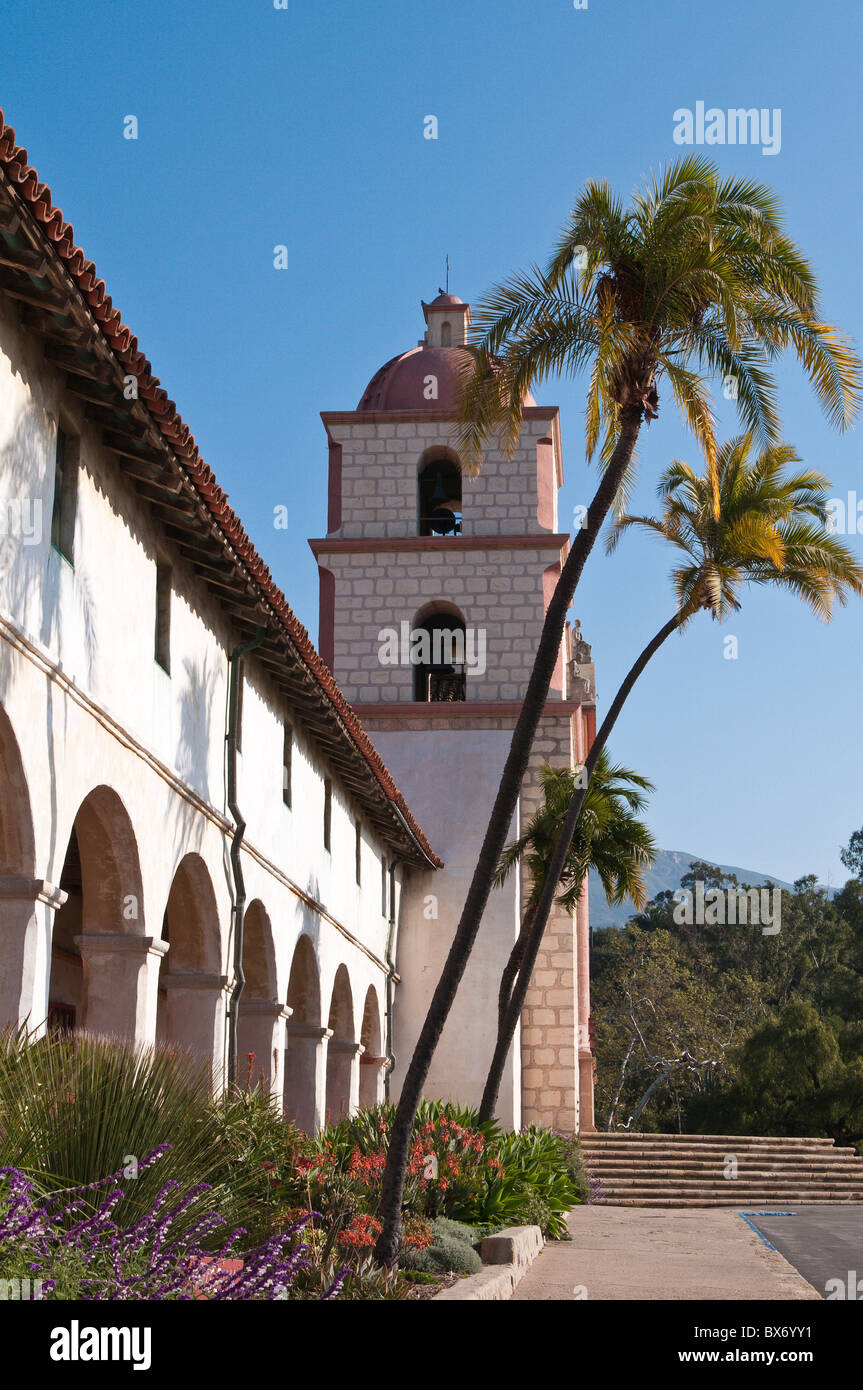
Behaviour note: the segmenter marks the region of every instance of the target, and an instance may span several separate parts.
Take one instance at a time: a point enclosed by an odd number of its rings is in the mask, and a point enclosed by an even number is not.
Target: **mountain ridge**
[[[713,864],[714,860],[680,851],[659,850],[653,865],[644,873],[648,902],[662,891],[678,889],[682,877],[696,860]],[[630,900],[618,905],[608,905],[597,874],[592,869],[589,876],[589,911],[591,928],[621,927],[637,912]],[[720,871],[735,875],[741,884],[760,886],[769,882],[779,888],[792,890],[792,883],[766,873],[733,865],[719,864]]]

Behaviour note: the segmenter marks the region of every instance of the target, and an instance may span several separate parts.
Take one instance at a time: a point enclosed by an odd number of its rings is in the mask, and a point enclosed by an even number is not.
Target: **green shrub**
[[[527,1224],[540,1224],[544,1235],[553,1239],[567,1239],[565,1215],[580,1199],[571,1173],[564,1140],[560,1135],[532,1126],[523,1132],[504,1135],[493,1147],[498,1170],[479,1200],[466,1209],[457,1210],[454,1214],[475,1224],[489,1224],[499,1228]]]
[[[19,1168],[44,1192],[96,1182],[109,1173],[126,1170],[122,1186],[126,1195],[114,1212],[119,1226],[131,1225],[149,1210],[167,1180],[178,1184],[173,1196],[179,1200],[200,1184],[211,1184],[190,1209],[187,1221],[198,1221],[205,1211],[219,1210],[231,1227],[241,1225],[248,1230],[250,1243],[269,1229],[270,1178],[265,1162],[285,1147],[286,1126],[273,1105],[259,1095],[238,1095],[214,1102],[208,1068],[184,1052],[130,1045],[86,1035],[50,1035],[40,1038],[8,1031],[0,1035],[0,1166]],[[136,1162],[166,1142],[172,1147],[160,1163],[136,1175]],[[94,1209],[101,1195],[94,1191]]]
[[[432,1245],[424,1249],[409,1248],[403,1251],[399,1263],[406,1269],[429,1273],[442,1272],[453,1272],[467,1275],[477,1273],[482,1269],[482,1262],[478,1254],[468,1242],[463,1239],[444,1234],[436,1237]]]
[[[472,1226],[443,1217],[439,1217],[432,1220],[430,1224],[435,1244],[440,1237],[463,1241],[472,1246],[477,1242],[477,1234]]]

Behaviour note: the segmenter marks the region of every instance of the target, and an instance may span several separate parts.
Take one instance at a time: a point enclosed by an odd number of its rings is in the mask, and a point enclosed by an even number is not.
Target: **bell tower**
[[[327,537],[310,541],[320,572],[320,650],[443,860],[443,870],[412,873],[404,886],[399,915],[393,1092],[396,1096],[463,905],[536,651],[546,609],[570,541],[558,527],[557,498],[562,479],[559,411],[525,399],[520,440],[512,458],[491,444],[477,477],[462,474],[451,417],[462,369],[472,361],[466,342],[471,307],[446,292],[422,308],[427,329],[418,346],[391,359],[372,378],[355,410],[323,412],[329,447],[329,515]],[[574,916],[557,909],[549,923],[502,1088],[498,1116],[508,1125],[540,1123],[568,1130],[593,1128],[593,1065],[589,1042],[588,907],[586,890]],[[426,1093],[478,1104],[494,1044],[499,980],[518,931],[529,885],[518,869],[490,899],[472,956],[434,1059]],[[594,730],[595,704],[590,647],[567,628],[511,832],[514,837],[541,802],[540,765],[575,766],[584,760]]]

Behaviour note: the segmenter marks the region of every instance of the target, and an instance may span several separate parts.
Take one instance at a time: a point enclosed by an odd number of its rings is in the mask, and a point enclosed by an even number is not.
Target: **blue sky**
[[[676,156],[673,114],[680,107],[781,109],[781,150],[773,157],[754,147],[711,147],[720,167],[771,182],[785,204],[786,224],[822,277],[824,315],[860,339],[859,190],[861,7],[855,0],[726,0],[720,7],[677,0],[592,0],[580,11],[568,0],[373,0],[292,0],[280,11],[269,1],[152,0],[146,6],[32,0],[5,10],[0,58],[0,104],[167,389],[300,617],[317,636],[317,576],[305,539],[326,529],[326,446],[319,410],[353,408],[380,363],[415,344],[422,328],[419,299],[434,297],[449,253],[452,289],[468,301],[531,260],[544,260],[581,184],[605,177],[626,196],[647,170]],[[748,596],[743,612],[722,629],[705,618],[659,655],[632,696],[612,751],[658,784],[649,819],[661,845],[794,878],[805,872],[843,882],[837,849],[863,821],[862,608],[856,602],[825,628],[790,599],[766,592]],[[600,701],[607,701],[638,650],[672,611],[665,553],[634,536],[611,559],[594,552],[575,605],[597,660]],[[785,437],[833,480],[835,496],[863,486],[863,425],[845,437],[830,432],[800,372],[789,367],[779,372]],[[561,518],[592,495],[595,474],[583,462],[583,380],[542,385],[536,398],[561,406],[566,469]],[[633,505],[650,508],[655,479],[671,457],[696,455],[667,401],[640,448],[641,483]],[[289,506],[289,531],[273,529],[273,507]],[[272,268],[276,244],[288,246],[288,271]],[[722,658],[726,634],[739,638],[738,660]],[[438,141],[422,138],[427,114],[439,118]],[[138,140],[123,139],[124,116],[138,117]]]

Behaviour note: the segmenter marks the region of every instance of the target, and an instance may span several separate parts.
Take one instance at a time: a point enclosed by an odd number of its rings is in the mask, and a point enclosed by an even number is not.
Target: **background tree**
[[[617,691],[588,754],[584,769],[588,783],[625,703],[642,671],[668,638],[685,627],[702,608],[719,622],[741,606],[740,593],[745,584],[768,584],[786,589],[805,601],[818,616],[829,622],[834,602],[846,603],[848,592],[863,594],[863,569],[849,548],[830,530],[827,520],[828,480],[814,470],[785,473],[786,465],[801,462],[789,445],[772,446],[751,459],[752,435],[745,435],[722,444],[714,471],[699,475],[683,462],[672,463],[657,485],[663,508],[659,517],[625,516],[619,519],[608,546],[611,550],[624,530],[636,525],[672,544],[681,560],[672,573],[676,604],[674,613],[644,648]],[[561,822],[557,844],[551,853],[546,887],[535,907],[506,1010],[502,1018],[479,1113],[484,1120],[493,1115],[506,1058],[515,1032],[550,911],[555,884],[584,809],[585,790],[576,790]]]
[[[402,1084],[381,1191],[382,1232],[375,1250],[379,1261],[391,1266],[397,1258],[402,1197],[413,1122],[431,1061],[474,944],[509,829],[562,640],[565,621],[585,563],[608,514],[631,475],[641,424],[658,416],[660,385],[665,384],[713,466],[716,450],[708,383],[713,375],[735,376],[740,417],[765,445],[779,440],[779,422],[769,361],[788,350],[800,361],[831,423],[843,429],[855,416],[860,388],[860,363],[836,330],[820,319],[815,272],[781,226],[778,202],[767,186],[747,179],[724,178],[710,161],[692,154],[670,165],[625,207],[607,184],[587,183],[544,273],[535,268],[494,290],[475,315],[475,367],[462,392],[460,439],[465,469],[478,467],[485,441],[501,430],[507,448],[516,447],[526,392],[552,373],[589,374],[586,438],[589,459],[600,449],[601,476],[582,527],[578,530],[547,609],[540,642],[464,907]]]
[[[573,913],[584,889],[589,870],[594,868],[609,904],[620,904],[630,898],[638,908],[646,903],[644,870],[656,857],[655,840],[638,816],[646,804],[645,793],[654,790],[650,780],[614,763],[604,749],[586,795],[584,813],[569,848],[567,860],[558,887],[557,903],[566,911]],[[498,1002],[500,1025],[505,1015],[513,981],[547,877],[549,865],[561,824],[575,788],[577,774],[570,768],[555,768],[545,765],[540,770],[544,801],[529,821],[524,833],[502,851],[494,886],[502,886],[520,862],[527,870],[531,886],[521,923],[519,935],[502,976]]]
[[[863,1141],[863,1116],[859,1104],[863,1040],[863,933],[859,912],[859,880],[853,879],[833,898],[810,874],[782,894],[781,932],[767,937],[753,925],[697,926],[674,922],[672,893],[661,893],[621,931],[607,929],[593,933],[591,971],[597,1025],[597,1115],[613,1125],[626,1124],[644,1102],[636,1125],[648,1130],[722,1133],[820,1134],[847,1143]],[[666,1065],[675,1059],[668,1043],[673,1034],[656,1031],[664,1013],[678,1023],[689,1054],[700,1055],[684,1031],[696,998],[703,1020],[714,1019],[714,1037],[721,1045],[713,1068]],[[728,888],[734,876],[699,860],[683,878]],[[657,1022],[641,1013],[628,1007],[629,997],[655,1001]],[[722,1033],[723,1020],[734,1020],[733,1034]],[[645,1047],[634,1030],[632,1018],[639,1022]]]

